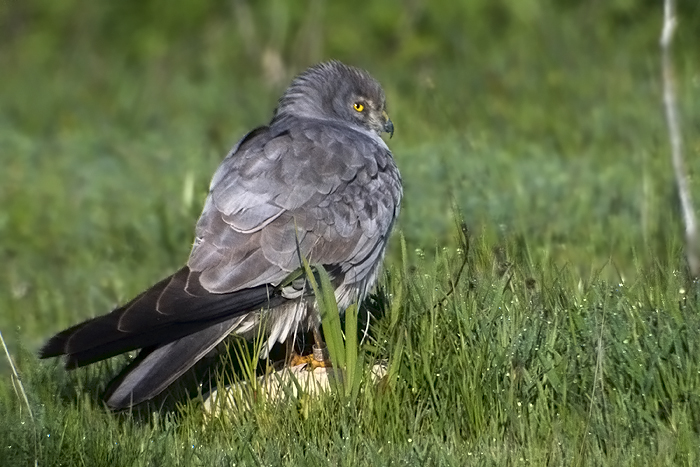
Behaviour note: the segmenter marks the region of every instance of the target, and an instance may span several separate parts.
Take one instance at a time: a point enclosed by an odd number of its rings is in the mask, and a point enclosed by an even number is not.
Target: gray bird
[[[394,127],[386,112],[385,95],[379,83],[365,71],[333,61],[311,67],[295,79],[279,100],[271,122],[248,133],[233,148],[215,172],[201,216],[196,225],[194,244],[186,266],[110,313],[83,322],[52,337],[39,352],[42,359],[66,354],[66,369],[73,369],[139,348],[141,352],[110,384],[104,399],[114,409],[126,408],[157,396],[230,334],[251,338],[264,322],[268,348],[301,332],[317,330],[321,322],[310,287],[298,280],[288,283],[289,276],[300,269],[302,256],[311,264],[321,264],[330,274],[340,311],[362,300],[376,281],[388,239],[397,216],[402,195],[401,178],[390,151],[380,136],[383,131],[393,135]]]

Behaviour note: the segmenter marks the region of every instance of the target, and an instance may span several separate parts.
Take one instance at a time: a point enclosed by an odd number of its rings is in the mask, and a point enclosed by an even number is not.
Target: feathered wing
[[[295,121],[294,125],[259,128],[245,136],[225,159],[213,177],[209,195],[197,226],[195,242],[187,266],[109,314],[89,320],[60,333],[49,340],[39,354],[43,358],[67,354],[67,368],[78,367],[138,348],[143,349],[135,361],[111,384],[107,394],[107,403],[114,408],[127,407],[154,397],[185,372],[230,333],[240,332],[249,314],[276,308],[283,311],[272,315],[270,345],[276,340],[283,341],[306,317],[295,307],[283,307],[298,297],[277,286],[300,266],[300,255],[333,271],[338,297],[347,306],[350,300],[361,298],[374,281],[394,219],[398,212],[401,190],[400,178],[390,153],[381,140],[343,127],[315,121]]]
[[[200,281],[208,291],[224,293],[269,283],[275,285],[300,266],[299,253],[311,262],[337,268],[349,285],[366,281],[382,253],[399,207],[401,195],[401,181],[389,150],[379,137],[373,138],[343,126],[324,122],[297,120],[293,126],[271,129],[266,138],[254,139],[241,145],[239,152],[228,157],[217,170],[201,217],[197,225],[195,244],[187,266],[201,274]]]

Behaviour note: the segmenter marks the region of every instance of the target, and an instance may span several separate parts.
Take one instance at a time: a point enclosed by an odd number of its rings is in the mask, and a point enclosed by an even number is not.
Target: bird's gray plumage
[[[67,367],[81,366],[131,349],[142,348],[140,355],[111,385],[107,393],[107,404],[116,408],[128,407],[157,395],[229,334],[250,335],[264,320],[268,337],[268,348],[299,331],[307,331],[321,322],[307,287],[281,284],[299,266],[302,255],[312,264],[321,264],[330,272],[340,310],[363,298],[375,281],[389,235],[398,214],[402,192],[400,176],[388,147],[379,135],[384,131],[393,132],[393,125],[385,112],[385,96],[379,84],[365,72],[334,61],[314,66],[295,79],[281,98],[270,125],[248,132],[226,157],[213,176],[203,211],[196,227],[195,240],[187,266],[113,312],[78,325],[54,336],[42,349],[41,357],[68,354]]]

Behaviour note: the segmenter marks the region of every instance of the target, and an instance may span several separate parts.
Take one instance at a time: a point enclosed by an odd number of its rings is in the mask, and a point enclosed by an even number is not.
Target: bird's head
[[[383,132],[387,132],[393,137],[394,127],[387,113],[385,94],[380,84],[365,71],[336,61],[330,61],[312,67],[296,77],[280,99],[275,114],[275,118],[287,115],[292,115],[297,117],[339,121],[369,130],[379,135]]]

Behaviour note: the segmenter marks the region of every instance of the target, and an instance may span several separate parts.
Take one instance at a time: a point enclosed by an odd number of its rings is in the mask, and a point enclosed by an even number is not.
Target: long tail
[[[199,274],[184,267],[173,275],[159,282],[124,306],[104,315],[86,321],[61,332],[50,339],[40,351],[40,358],[67,355],[66,368],[71,369],[86,365],[135,349],[143,349],[136,360],[124,370],[111,385],[107,395],[107,403],[114,408],[127,407],[149,399],[158,394],[226,337],[245,314],[265,308],[272,308],[286,301],[273,286],[264,285],[226,294],[211,294],[199,284]]]
[[[115,409],[127,408],[150,399],[159,394],[194,365],[228,335],[238,323],[239,318],[233,318],[184,337],[163,346],[143,349],[135,360],[120,373],[110,384],[104,396],[107,405]]]

